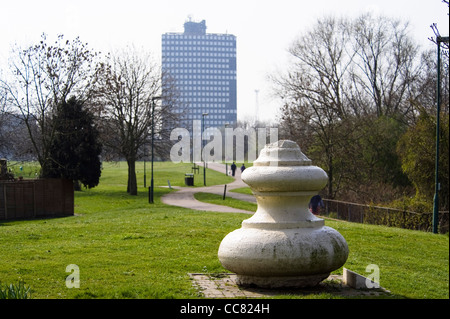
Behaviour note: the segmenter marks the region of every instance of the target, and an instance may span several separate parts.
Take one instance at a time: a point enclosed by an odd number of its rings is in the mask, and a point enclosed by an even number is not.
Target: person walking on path
[[[219,195],[223,195],[224,191],[224,185],[212,185],[214,186],[190,188],[192,187],[186,187],[172,186],[176,191],[168,193],[161,197],[161,201],[165,204],[173,206],[188,208],[201,211],[203,211],[233,213],[239,213],[254,214],[254,211],[233,208],[226,206],[207,203],[196,200],[193,194],[203,192],[215,194]],[[236,193],[229,193],[228,196],[237,199],[254,203],[256,203],[256,199],[253,195]],[[226,185],[228,190],[238,188],[246,187],[247,185],[238,177],[234,177],[235,181]],[[209,163],[209,168],[219,172],[223,172],[226,166],[224,164],[214,163]]]
[[[241,173],[245,170],[245,166],[243,163],[241,167],[240,170],[241,168]]]
[[[232,176],[235,176],[235,172],[237,167],[234,162],[233,162],[231,166],[232,174]]]

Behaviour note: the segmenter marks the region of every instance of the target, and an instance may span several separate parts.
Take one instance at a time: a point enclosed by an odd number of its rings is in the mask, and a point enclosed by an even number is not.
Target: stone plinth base
[[[314,287],[329,276],[329,273],[325,274],[322,274],[306,276],[279,277],[260,277],[254,276],[236,275],[236,282],[239,286],[250,287],[254,286],[262,288],[272,289],[283,288],[303,288]]]
[[[303,296],[314,295],[324,293],[332,296],[352,298],[357,297],[367,297],[372,298],[378,296],[390,296],[390,292],[384,288],[372,289],[356,289],[345,284],[341,275],[331,275],[314,287],[308,288],[287,288],[271,289],[255,287],[245,287],[241,285],[237,285],[237,278],[236,274],[228,273],[217,273],[213,274],[203,273],[190,273],[189,275],[192,280],[193,286],[197,288],[203,297],[208,298],[263,298],[286,295],[293,296]]]

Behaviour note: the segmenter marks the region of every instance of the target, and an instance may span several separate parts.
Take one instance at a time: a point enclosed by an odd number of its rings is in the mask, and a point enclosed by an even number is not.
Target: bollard
[[[226,193],[227,185],[224,185],[223,199],[224,201],[226,197]]]
[[[148,197],[149,203],[153,203],[153,195],[152,188],[150,185],[148,188]]]

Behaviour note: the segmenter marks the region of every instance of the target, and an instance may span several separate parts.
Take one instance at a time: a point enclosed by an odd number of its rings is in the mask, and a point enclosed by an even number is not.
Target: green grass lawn
[[[183,163],[177,164],[170,162],[154,162],[154,181],[155,187],[162,186],[168,186],[169,182],[171,186],[185,186],[185,173],[193,173],[192,168],[193,165],[189,163]],[[126,190],[127,180],[127,164],[124,162],[119,162],[115,163],[103,163],[103,169],[101,179],[102,185],[121,186]],[[144,171],[146,176],[146,186],[149,187],[151,179],[151,163],[147,161],[144,169],[144,162],[136,162],[136,174],[138,186],[143,187],[144,185]],[[207,186],[229,183],[233,181],[233,178],[222,173],[208,169],[206,175]],[[200,166],[199,173],[194,173],[194,186],[203,187],[203,167]]]
[[[16,178],[21,177],[25,179],[34,178],[36,178],[39,174],[40,170],[40,166],[38,162],[36,161],[30,162],[26,162],[8,161],[7,165],[9,170],[13,173]]]
[[[239,188],[230,190],[230,192],[233,192],[245,194],[252,194],[252,192],[250,188],[248,187],[242,187],[244,188]]]
[[[199,193],[194,194],[194,196],[197,200],[209,203],[218,205],[222,205],[254,212],[256,211],[257,205],[254,203],[246,202],[228,197],[226,196],[225,200],[224,200],[222,195],[218,195],[214,194],[206,193],[199,192]]]
[[[139,191],[137,196],[126,195],[126,163],[113,164],[105,163],[100,185],[93,189],[75,193],[75,216],[62,218],[19,221],[0,221],[0,283],[5,284],[16,283],[22,280],[30,287],[33,298],[201,298],[201,294],[193,288],[188,273],[225,272],[216,255],[222,238],[231,231],[240,227],[242,220],[250,217],[245,214],[230,214],[196,211],[164,205],[160,200],[161,195],[174,191],[166,187],[157,187],[155,191],[155,204],[148,204],[147,190],[143,188],[143,163],[138,164],[138,175]],[[370,264],[377,264],[380,269],[380,284],[392,292],[392,298],[449,298],[449,236],[400,229],[327,220],[325,224],[338,230],[347,240],[351,252],[345,267],[364,275],[366,266]],[[184,173],[191,172],[188,164],[155,163],[155,186],[167,186],[167,178],[172,185],[184,186]],[[79,266],[80,288],[67,288],[65,282],[67,276],[66,267],[71,264]],[[208,184],[222,184],[231,180],[223,174],[207,171]],[[317,294],[306,298],[330,298],[325,294]],[[147,187],[150,183],[150,167],[147,162]],[[196,185],[202,186],[201,174],[196,175]],[[301,298],[303,296],[281,295],[277,298]]]

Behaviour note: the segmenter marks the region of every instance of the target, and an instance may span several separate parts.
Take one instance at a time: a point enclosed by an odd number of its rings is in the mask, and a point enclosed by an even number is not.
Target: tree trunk
[[[327,193],[328,199],[334,199],[333,188],[333,170],[332,163],[330,163],[330,165],[328,173],[328,195]]]
[[[128,168],[128,177],[127,192],[131,195],[137,195],[137,182],[135,168],[135,160],[133,159],[129,159],[131,160],[127,160]]]
[[[79,180],[73,180],[74,191],[81,191],[81,184]]]

